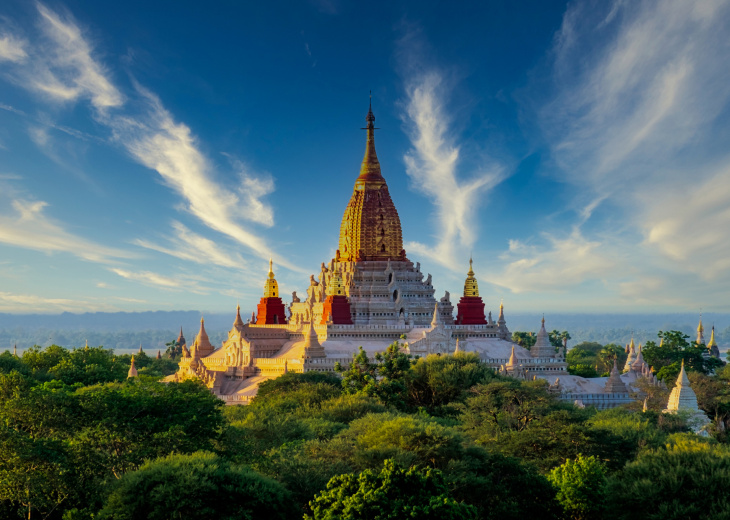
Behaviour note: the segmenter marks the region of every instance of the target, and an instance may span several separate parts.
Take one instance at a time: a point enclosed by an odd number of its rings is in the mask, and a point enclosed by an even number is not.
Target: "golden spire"
[[[513,344],[512,346],[511,353],[507,366],[512,367],[516,366],[518,362],[517,363],[517,358],[515,352],[515,348]]]
[[[700,312],[700,318],[699,323],[697,329],[697,343],[699,344],[703,344],[705,343],[704,336],[704,329],[702,321],[702,315]]]
[[[131,358],[131,363],[130,368],[128,372],[128,378],[138,377],[138,374],[137,370],[135,366],[134,354]]]
[[[711,331],[711,337],[707,347],[710,348],[717,345],[714,334],[715,328],[713,324]]]
[[[234,323],[234,327],[240,329],[244,326],[240,313],[240,305],[237,304],[237,310],[236,317]]]
[[[381,173],[380,165],[375,151],[374,138],[374,117],[371,106],[366,117],[367,125],[367,135],[366,148],[359,175],[356,180],[353,193],[341,221],[339,244],[336,255],[336,260],[344,262],[406,260],[402,237],[400,218],[389,193],[387,184]]]
[[[373,183],[382,184],[385,182],[382,176],[380,166],[375,149],[374,140],[374,130],[377,130],[374,126],[375,117],[372,111],[372,97],[371,95],[369,110],[366,117],[367,125],[365,128],[367,132],[366,151],[362,163],[359,176],[356,182],[356,190],[358,185],[363,185]]]
[[[273,268],[273,262],[271,258],[270,261],[268,276],[264,289],[264,297],[278,297],[278,284],[274,277]]]
[[[478,297],[479,293],[478,284],[474,274],[473,267],[473,261],[471,257],[469,261],[470,266],[464,286],[464,297]]]

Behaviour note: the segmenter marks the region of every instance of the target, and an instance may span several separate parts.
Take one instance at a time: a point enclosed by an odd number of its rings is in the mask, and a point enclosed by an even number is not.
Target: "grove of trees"
[[[705,365],[687,365],[701,406],[715,422],[713,437],[705,439],[690,433],[682,416],[662,414],[657,405],[646,412],[625,408],[598,411],[559,401],[542,380],[524,381],[499,375],[468,353],[412,359],[395,343],[373,359],[361,350],[339,373],[289,373],[263,383],[249,406],[226,406],[199,382],[161,383],[158,379],[176,369],[170,360],[134,356],[140,377],[125,379],[130,360],[101,347],[69,350],[56,346],[30,349],[19,358],[7,353],[0,355],[0,518],[77,520],[106,519],[399,519],[403,518],[476,519],[632,519],[729,518],[730,448],[723,427],[730,416],[730,369],[720,366],[703,372]],[[609,348],[604,359],[613,366]]]

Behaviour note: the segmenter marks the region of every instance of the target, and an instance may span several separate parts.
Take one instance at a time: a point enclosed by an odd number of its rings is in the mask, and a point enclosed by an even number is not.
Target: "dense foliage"
[[[158,379],[175,367],[168,361],[135,356],[141,377],[126,380],[129,358],[99,347],[69,350],[56,347],[30,349],[22,358],[0,354],[0,517],[59,520],[205,518],[469,518],[509,520],[523,518],[726,518],[730,451],[722,426],[730,417],[730,369],[707,370],[707,364],[686,363],[701,406],[715,422],[714,438],[703,440],[689,433],[682,417],[628,407],[599,411],[559,401],[542,380],[522,381],[498,375],[471,353],[413,359],[396,343],[372,358],[362,349],[340,373],[289,373],[261,384],[256,398],[247,406],[226,406],[197,381],[161,384]],[[625,352],[618,346],[585,345],[573,356],[583,364],[605,370]]]

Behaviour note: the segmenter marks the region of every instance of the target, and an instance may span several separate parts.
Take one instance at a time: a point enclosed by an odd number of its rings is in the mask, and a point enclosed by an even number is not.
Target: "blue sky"
[[[507,312],[730,311],[730,113],[730,0],[467,2],[349,2],[333,0],[302,2],[35,2],[7,0],[0,7],[0,312],[116,311],[190,309],[213,312],[253,308],[261,294],[269,256],[273,256],[282,295],[304,290],[310,274],[335,253],[340,222],[364,153],[364,118],[372,89],[378,156],[401,218],[408,256],[433,275],[437,293],[460,294],[470,253],[487,307],[495,310],[503,298]]]

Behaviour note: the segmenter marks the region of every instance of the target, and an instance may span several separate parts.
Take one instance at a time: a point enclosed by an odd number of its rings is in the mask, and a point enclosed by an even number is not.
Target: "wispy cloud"
[[[0,242],[16,246],[48,253],[59,252],[66,252],[88,261],[103,263],[109,263],[113,259],[134,257],[130,253],[119,249],[107,247],[74,234],[68,231],[59,223],[44,214],[44,209],[49,205],[45,202],[17,199],[11,201],[10,205],[13,211],[9,214],[0,214]]]
[[[96,109],[103,110],[108,108],[122,106],[124,99],[120,92],[107,77],[108,73],[91,55],[92,50],[91,46],[84,37],[80,28],[70,16],[62,16],[39,3],[37,7],[41,18],[41,30],[47,40],[40,44],[34,63],[33,76],[28,78],[32,87],[58,100],[68,101],[86,97]]]
[[[26,43],[22,40],[10,34],[3,35],[0,35],[0,61],[21,62],[27,58],[27,54],[25,48]]]
[[[195,233],[179,222],[175,221],[171,223],[176,235],[168,240],[172,246],[166,247],[147,240],[140,239],[133,241],[136,245],[199,264],[207,265],[211,264],[234,269],[243,269],[246,263],[239,253],[232,251],[217,244],[211,240]]]
[[[540,84],[533,97],[545,99],[544,91],[549,93],[537,116],[557,165],[553,175],[575,187],[575,200],[592,200],[578,216],[577,226],[583,226],[598,205],[607,202],[620,213],[610,224],[623,232],[612,232],[596,223],[580,232],[588,249],[577,243],[563,257],[580,278],[600,280],[607,276],[599,258],[591,259],[591,250],[599,255],[623,249],[627,255],[604,257],[619,262],[607,279],[625,295],[634,294],[638,288],[657,298],[663,289],[661,283],[638,283],[641,278],[657,278],[657,271],[676,277],[689,272],[700,276],[682,278],[685,285],[673,289],[687,294],[694,291],[688,284],[703,286],[708,303],[726,306],[717,289],[730,279],[730,225],[730,162],[725,133],[716,131],[725,124],[730,92],[730,49],[726,42],[730,13],[729,0],[686,2],[682,0],[645,0],[633,2],[617,1],[601,3],[570,3],[552,53],[552,87]],[[510,277],[519,289],[535,274],[545,274],[540,265],[548,265],[563,249],[558,241],[539,250],[520,275]],[[588,255],[587,263],[598,268],[582,272],[572,259],[576,253]],[[556,273],[566,272],[556,263]],[[635,279],[626,279],[631,270]],[[505,272],[516,268],[510,263]]]
[[[445,101],[447,94],[442,76],[434,71],[418,75],[406,81],[406,109],[405,120],[412,147],[405,156],[406,170],[415,188],[429,198],[435,207],[435,219],[438,226],[437,241],[435,245],[412,242],[406,244],[406,248],[431,258],[448,267],[456,265],[457,253],[470,250],[476,239],[478,226],[475,218],[476,210],[483,202],[485,194],[504,179],[504,171],[501,167],[489,164],[466,180],[458,174],[459,148],[449,130],[450,118],[446,112]]]
[[[180,288],[182,285],[182,281],[156,273],[147,271],[138,272],[134,272],[118,268],[111,268],[110,271],[126,279],[132,280],[155,286],[166,288]]]
[[[274,253],[263,238],[245,228],[239,222],[240,218],[268,225],[273,225],[273,211],[261,198],[273,189],[273,183],[266,178],[262,179],[242,169],[239,174],[244,190],[248,189],[244,199],[241,191],[231,191],[212,180],[213,169],[208,158],[201,153],[189,127],[182,123],[177,123],[154,94],[138,86],[139,91],[146,101],[148,111],[141,117],[135,118],[129,117],[119,118],[109,121],[116,140],[122,144],[136,160],[159,173],[166,183],[186,199],[188,211],[209,227],[238,241],[260,257],[267,258]]]
[[[91,310],[100,311],[115,311],[120,309],[103,301],[77,300],[62,298],[56,298],[40,296],[32,294],[22,294],[0,291],[0,311],[13,313],[42,312],[87,312]]]
[[[44,95],[46,99],[62,103],[87,99],[93,108],[95,120],[110,129],[115,140],[138,162],[158,173],[167,185],[186,200],[186,209],[210,228],[233,239],[261,258],[275,256],[269,244],[246,223],[272,227],[274,220],[273,208],[264,198],[275,189],[271,175],[255,173],[241,162],[233,161],[238,189],[228,190],[216,177],[216,167],[201,150],[196,138],[188,126],[176,120],[154,93],[135,83],[135,94],[139,99],[129,100],[110,79],[108,69],[94,57],[93,45],[69,13],[61,14],[38,3],[40,37],[27,52],[27,60],[17,64],[13,74],[17,84]],[[291,269],[298,269],[282,258],[279,263]]]
[[[587,240],[576,227],[569,236],[561,237],[544,234],[542,244],[534,245],[515,240],[510,241],[509,250],[500,257],[505,263],[504,271],[490,282],[508,288],[514,293],[533,292],[559,292],[569,290],[589,280],[604,280],[617,275],[618,258],[599,241]]]
[[[208,281],[200,276],[181,274],[182,275],[171,276],[149,271],[131,271],[127,269],[119,268],[111,268],[108,270],[123,278],[149,286],[175,291],[183,291],[198,294],[210,294],[210,289],[200,284],[204,283]]]

